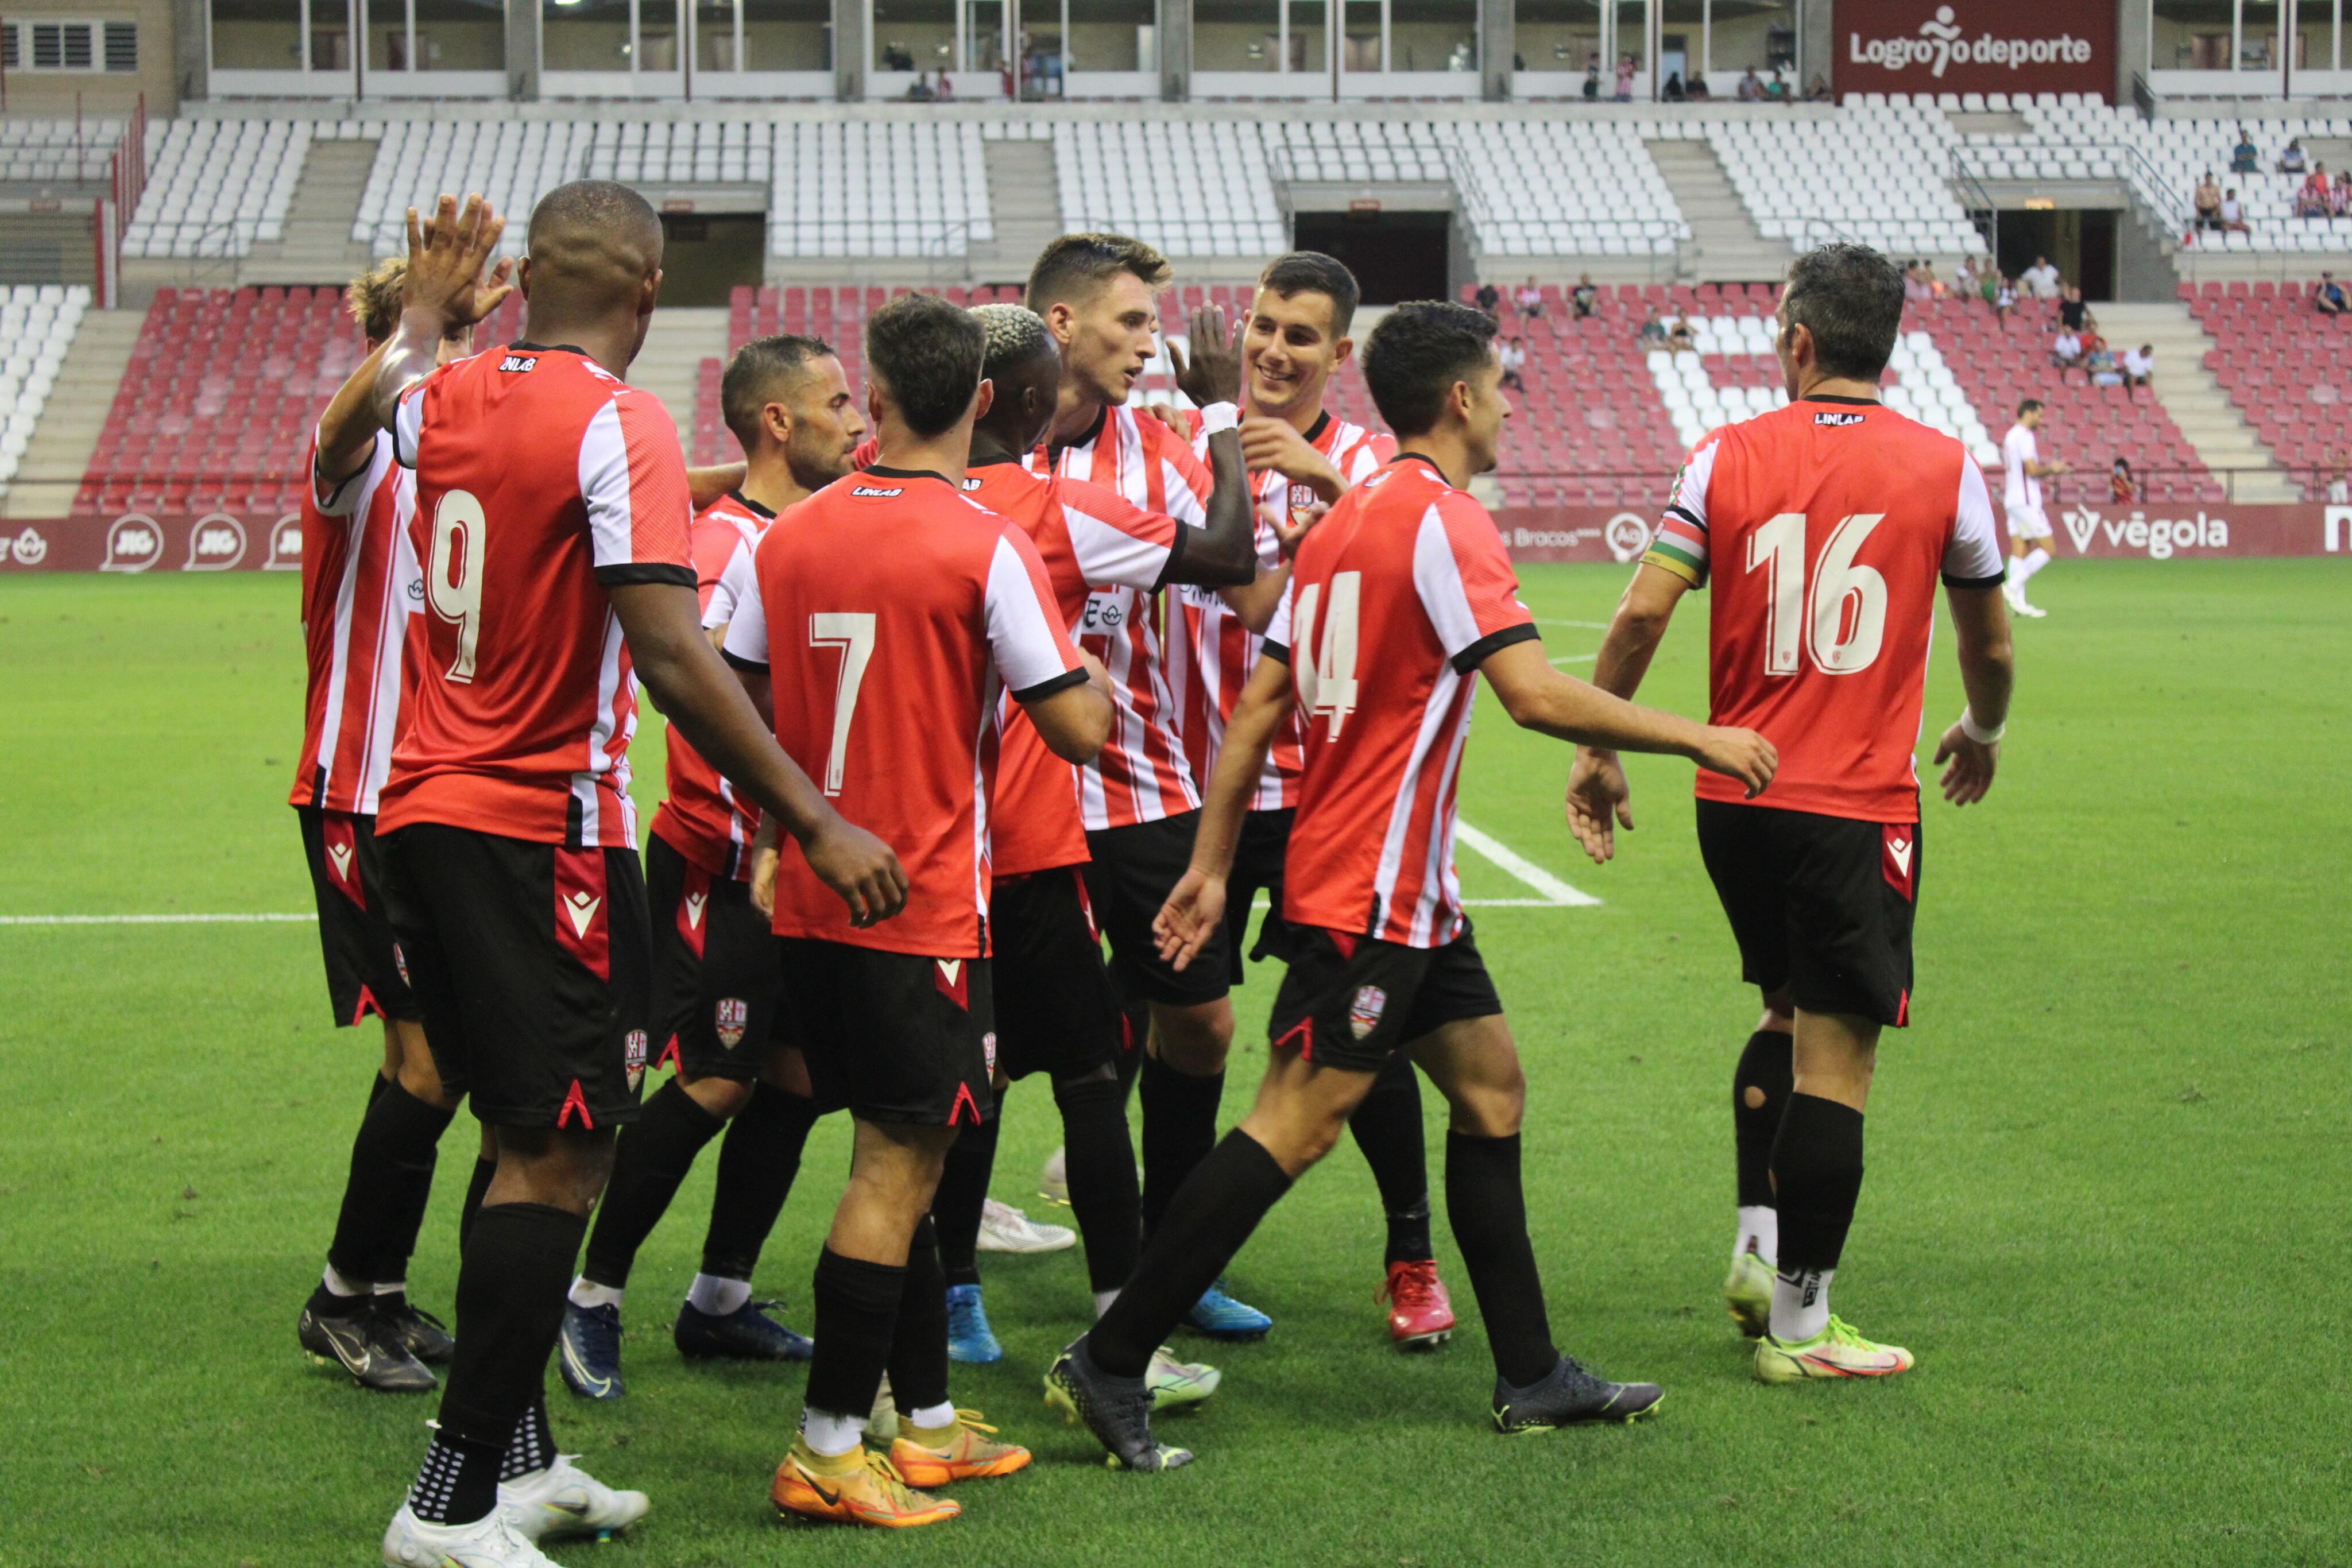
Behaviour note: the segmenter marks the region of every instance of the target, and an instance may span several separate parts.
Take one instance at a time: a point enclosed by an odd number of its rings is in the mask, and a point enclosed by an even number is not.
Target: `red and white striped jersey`
[[[1129,586],[1097,590],[1087,600],[1077,633],[1079,644],[1103,661],[1113,689],[1117,716],[1109,743],[1081,776],[1083,819],[1089,831],[1152,821],[1198,809],[1201,798],[1184,752],[1167,679],[1158,597]],[[1032,470],[1100,486],[1145,512],[1166,514],[1189,526],[1204,528],[1213,479],[1185,438],[1150,415],[1123,405],[1106,408],[1089,433],[1074,442],[1044,447],[1030,459]]]
[[[637,847],[626,753],[637,719],[630,656],[606,587],[646,583],[694,584],[688,481],[675,424],[658,399],[627,385],[576,350],[518,343],[440,367],[402,395],[394,432],[397,459],[417,470],[417,500],[410,532],[424,570],[423,636],[405,670],[403,721],[380,809],[380,831],[421,821],[570,847]]]
[[[694,749],[686,737],[672,724],[666,726],[667,796],[656,812],[651,830],[693,864],[713,876],[749,880],[748,851],[761,817],[757,804],[738,799],[732,785]],[[730,494],[705,509],[693,522],[690,543],[705,628],[725,625],[731,618],[733,597],[720,586],[730,562],[754,547],[774,514],[739,495]]]
[[[734,607],[724,646],[730,663],[769,670],[778,740],[850,821],[879,836],[895,850],[910,883],[902,913],[868,929],[853,926],[847,907],[789,850],[779,865],[772,926],[776,934],[952,960],[988,956],[987,915],[992,884],[988,842],[1002,692],[1032,701],[1087,679],[1059,615],[1036,549],[1018,527],[971,501],[940,475],[877,466],[838,481],[782,513],[754,550],[754,585]]]
[[[1464,924],[1453,855],[1458,776],[1481,662],[1500,648],[1538,635],[1492,517],[1424,458],[1404,453],[1345,495],[1299,548],[1287,590],[1265,634],[1265,653],[1291,663],[1303,744],[1299,802],[1286,852],[1283,914],[1289,921],[1419,947],[1442,946],[1460,935]]]
[[[1017,525],[1037,548],[1062,624],[1075,635],[1093,591],[1123,588],[1148,592],[1157,589],[1181,548],[1182,526],[1165,514],[1148,513],[1098,486],[1031,473],[1019,464],[999,463],[971,468],[963,486],[970,498]],[[1089,858],[1078,801],[1078,769],[1054,755],[1015,705],[1007,704],[998,775],[992,802],[991,854],[996,876],[1016,876],[1086,862]]]
[[[1184,618],[1184,636],[1170,638],[1170,684],[1190,765],[1204,788],[1214,768],[1225,727],[1255,664],[1263,639],[1249,631],[1214,589],[1187,584],[1173,591]],[[1360,483],[1395,455],[1394,438],[1333,417],[1326,411],[1305,433],[1307,442],[1334,465],[1350,487]],[[1293,526],[1321,500],[1310,486],[1294,485],[1278,472],[1267,470],[1251,476],[1257,513],[1255,540],[1260,573],[1277,570],[1281,564],[1277,526]],[[1278,730],[1252,810],[1278,810],[1296,806],[1300,739],[1295,718]],[[1195,454],[1206,464],[1206,434],[1195,439]]]
[[[406,530],[415,498],[414,476],[394,463],[390,437],[379,431],[367,464],[320,502],[316,472],[316,430],[304,461],[310,478],[300,510],[302,620],[308,671],[304,739],[290,803],[340,812],[373,814],[389,768],[401,696],[402,649],[410,614],[422,605],[422,580]]]
[[[1711,722],[1758,729],[1779,748],[1779,772],[1756,804],[1884,823],[1918,821],[1916,764],[1937,578],[1956,587],[1997,587],[2004,570],[1989,489],[1980,470],[1960,442],[1873,402],[1815,397],[1710,433],[1685,461],[1644,561],[1713,590],[1710,622]],[[1696,788],[1699,798],[1737,802],[1746,798],[1738,781],[1701,769]]]

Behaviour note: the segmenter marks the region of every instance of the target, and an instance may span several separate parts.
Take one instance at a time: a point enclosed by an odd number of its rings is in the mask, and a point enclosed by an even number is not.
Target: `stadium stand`
[[[2352,329],[2341,319],[2320,315],[2294,285],[2283,290],[2265,280],[2253,285],[2209,283],[2197,292],[2183,287],[2182,298],[2214,342],[2204,361],[2237,409],[2293,476],[2305,501],[2323,500],[2338,462],[2352,455]]]
[[[15,477],[90,298],[90,290],[81,287],[17,285],[0,291],[0,494]]]
[[[1946,182],[1949,149],[1960,134],[1934,105],[1865,103],[1828,117],[1792,120],[1751,118],[1706,121],[1705,131],[1739,196],[1765,235],[1802,249],[1832,238],[1862,241],[1900,256],[1984,254],[1987,246]]]
[[[300,502],[303,456],[312,420],[362,356],[361,341],[335,287],[267,287],[229,290],[169,290],[153,300],[73,504],[76,512],[291,509]],[[477,340],[497,342],[520,332],[520,298],[510,295]]]
[[[0,119],[0,182],[38,183],[102,180],[108,178],[110,159],[123,132],[122,122],[112,120],[27,119]]]
[[[249,256],[256,240],[278,240],[315,129],[312,120],[180,119],[148,141],[148,183],[123,235],[122,253],[127,257],[224,257]]]

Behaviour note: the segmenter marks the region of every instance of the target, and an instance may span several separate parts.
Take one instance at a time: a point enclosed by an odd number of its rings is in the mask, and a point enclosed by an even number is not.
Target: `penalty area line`
[[[1496,839],[1457,818],[1455,828],[1457,841],[1542,896],[1535,899],[1484,901],[1464,901],[1467,904],[1508,907],[1528,906],[1584,907],[1600,905],[1603,901],[1581,891],[1524,857]]]
[[[0,926],[52,926],[142,925],[316,923],[315,913],[230,913],[0,915]]]

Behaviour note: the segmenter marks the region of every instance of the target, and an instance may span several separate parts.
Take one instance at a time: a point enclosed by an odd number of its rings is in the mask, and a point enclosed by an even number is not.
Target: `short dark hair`
[[[2042,410],[2044,406],[2043,402],[2037,399],[2028,398],[2023,400],[2017,405],[2016,417],[2021,418],[2028,413]]]
[[[780,392],[799,379],[819,357],[838,357],[831,345],[817,337],[788,334],[756,338],[738,350],[728,363],[721,384],[722,420],[747,454],[751,452],[761,427],[761,413],[768,402],[781,401]]]
[[[1139,239],[1107,232],[1065,235],[1050,243],[1039,256],[1027,280],[1025,304],[1041,317],[1051,305],[1091,295],[1103,284],[1123,272],[1138,277],[1155,294],[1168,285],[1173,271],[1163,254]]]
[[[868,368],[908,426],[920,437],[937,436],[952,428],[971,405],[981,379],[986,334],[983,324],[969,311],[931,294],[913,293],[896,298],[867,319],[866,353]]]
[[[1454,384],[1475,373],[1490,358],[1496,323],[1482,311],[1453,302],[1418,301],[1401,304],[1390,310],[1368,336],[1362,357],[1365,380],[1374,403],[1392,432],[1401,438],[1421,434],[1433,427],[1442,415],[1447,392]]]
[[[1805,325],[1811,330],[1819,369],[1832,378],[1874,381],[1883,373],[1900,331],[1905,298],[1905,276],[1884,254],[1865,246],[1838,243],[1798,256],[1790,266],[1783,296],[1789,326]]]
[[[1294,251],[1276,257],[1261,273],[1258,285],[1286,299],[1304,292],[1321,292],[1331,300],[1332,330],[1335,337],[1345,337],[1360,299],[1360,288],[1351,271],[1335,257],[1315,251]]]

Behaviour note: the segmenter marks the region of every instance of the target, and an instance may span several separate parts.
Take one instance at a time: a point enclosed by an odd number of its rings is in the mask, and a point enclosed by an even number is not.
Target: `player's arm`
[[[384,427],[376,415],[375,391],[380,363],[388,342],[373,349],[339,388],[318,423],[313,476],[314,494],[322,503],[348,481],[365,470],[375,451],[375,437]]]
[[[1947,596],[1956,631],[1961,677],[1968,702],[1962,716],[1942,736],[1933,760],[1947,766],[1940,780],[1946,800],[1961,807],[1982,799],[1991,787],[2013,689],[2013,653],[2007,608],[1999,587],[1984,588],[1947,585]]]
[[[693,589],[667,581],[608,584],[607,591],[628,643],[635,673],[666,715],[701,755],[800,843],[812,871],[846,902],[856,925],[869,925],[898,913],[905,901],[908,883],[894,853],[879,838],[844,821],[782,747],[700,627]]]
[[[1293,701],[1292,675],[1286,651],[1269,642],[1263,658],[1258,660],[1229,720],[1197,824],[1191,864],[1154,920],[1154,937],[1162,957],[1181,972],[1223,921],[1226,883],[1243,824],[1275,738]]]
[[[748,463],[739,462],[703,467],[689,466],[688,470],[689,498],[698,512],[740,488],[748,477]]]
[[[1529,636],[1488,653],[1479,664],[1509,716],[1518,726],[1582,746],[1679,756],[1741,782],[1750,799],[1767,788],[1777,768],[1777,753],[1769,742],[1751,729],[1705,725],[1673,714],[1637,706],[1551,667],[1538,640]]]
[[[1253,500],[1238,427],[1238,402],[1242,375],[1239,324],[1227,332],[1223,308],[1208,307],[1192,313],[1192,360],[1171,341],[1168,347],[1180,388],[1202,408],[1213,486],[1206,506],[1206,527],[1180,528],[1178,548],[1171,554],[1162,582],[1225,587],[1249,583],[1257,571]]]
[[[495,252],[505,224],[478,194],[469,194],[461,212],[453,194],[442,193],[431,221],[421,225],[415,208],[407,211],[408,265],[403,284],[404,310],[394,333],[379,352],[372,413],[380,426],[394,431],[396,448],[400,438],[398,413],[402,394],[434,371],[444,336],[486,319],[511,290],[512,259],[501,259],[486,277],[484,270]],[[404,464],[414,465],[414,444],[397,455]]]
[[[984,592],[984,612],[991,656],[1001,679],[1031,720],[1048,749],[1066,761],[1080,765],[1092,761],[1108,738],[1115,714],[1108,675],[1099,661],[1076,649],[1054,608],[1054,598],[1034,545],[1020,528],[1007,527],[1000,535],[991,556]]]
[[[1692,585],[1680,572],[1644,560],[1626,588],[1597,654],[1591,684],[1601,691],[1630,701],[1638,689],[1682,596]],[[1569,777],[1565,802],[1568,825],[1597,864],[1612,858],[1614,828],[1633,829],[1629,786],[1614,749],[1580,745]]]
[[[1092,762],[1108,740],[1116,714],[1107,673],[1098,660],[1082,651],[1077,654],[1086,678],[1083,683],[1069,683],[1039,694],[1013,693],[1048,749],[1066,762],[1082,765]]]

